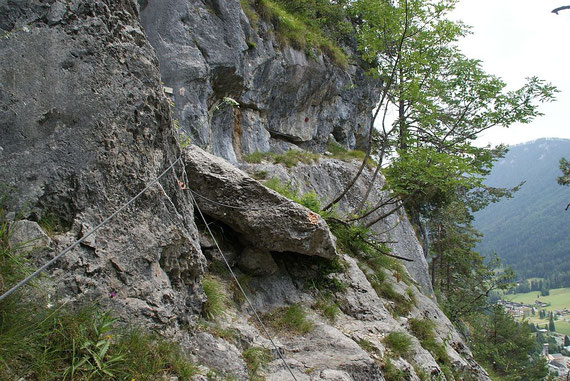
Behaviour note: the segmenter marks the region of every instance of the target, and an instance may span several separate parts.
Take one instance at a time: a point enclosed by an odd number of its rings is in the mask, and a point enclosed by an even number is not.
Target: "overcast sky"
[[[559,16],[550,12],[555,8],[565,5],[570,5],[570,0],[461,0],[451,18],[462,20],[472,27],[473,34],[462,40],[460,46],[468,57],[482,60],[484,69],[488,72],[500,76],[513,89],[522,85],[526,77],[535,75],[556,85],[561,92],[557,94],[557,102],[541,106],[541,110],[545,115],[528,125],[513,126],[508,129],[499,127],[490,130],[479,139],[479,143],[505,144],[515,144],[529,141],[544,137],[570,138],[570,10],[560,11]]]

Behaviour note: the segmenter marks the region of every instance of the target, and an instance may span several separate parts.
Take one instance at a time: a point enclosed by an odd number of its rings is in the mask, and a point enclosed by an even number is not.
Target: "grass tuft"
[[[271,152],[255,152],[245,155],[243,159],[248,163],[259,164],[264,161],[266,161],[275,164],[282,164],[288,168],[296,167],[299,163],[310,164],[316,162],[319,158],[320,155],[300,150],[289,150],[282,154],[278,154]]]
[[[265,318],[272,327],[280,331],[287,331],[300,334],[305,334],[309,332],[313,329],[314,323],[307,319],[307,314],[301,306],[297,304],[294,304],[288,307],[279,308],[272,312],[265,315]]]
[[[251,381],[261,381],[266,379],[260,375],[260,371],[272,360],[271,354],[269,350],[265,348],[261,347],[251,347],[244,351],[243,351],[242,355],[246,363],[248,369],[248,373]]]
[[[371,353],[377,351],[376,347],[369,341],[365,339],[360,339],[358,342],[358,344],[361,348],[367,352]]]
[[[358,161],[362,162],[366,156],[365,152],[358,150],[348,150],[332,140],[327,143],[327,151],[331,153],[333,158],[349,162],[350,161]],[[366,164],[368,168],[375,168],[377,164],[375,161],[368,157]]]
[[[321,295],[317,300],[314,307],[319,311],[321,315],[328,319],[330,322],[334,323],[336,320],[340,311],[339,306],[335,303],[330,295]]]
[[[411,337],[405,333],[401,332],[391,332],[384,338],[383,342],[391,351],[395,356],[402,357],[406,356],[408,352],[412,345]]]
[[[203,313],[204,317],[208,320],[213,320],[217,317],[221,315],[225,311],[227,302],[221,282],[212,276],[207,274],[202,281],[202,285],[207,298],[207,299],[203,306]]]
[[[98,379],[130,380],[135,379],[155,379],[172,376],[180,379],[187,380],[197,373],[197,367],[188,360],[177,344],[165,340],[140,329],[128,329],[125,334],[117,326],[117,320],[108,313],[102,312],[92,307],[70,312],[64,307],[47,309],[22,303],[19,308],[11,311],[9,316],[4,308],[0,324],[0,379],[18,379],[19,375],[25,374],[27,379],[42,380],[65,379],[75,379],[79,380]]]
[[[406,381],[409,379],[407,373],[402,370],[398,368],[391,362],[390,358],[385,358],[384,364],[382,368],[384,377],[386,381]]]
[[[299,50],[310,51],[314,50],[325,53],[337,65],[343,68],[348,68],[348,58],[345,52],[335,42],[325,35],[323,29],[310,18],[305,16],[300,12],[293,13],[287,10],[288,1],[280,5],[278,1],[264,0],[248,1],[242,0],[241,5],[253,28],[257,30],[259,25],[259,16],[275,27],[277,41],[282,45],[289,45]],[[296,9],[299,11],[304,8],[310,8],[306,6]]]
[[[409,320],[410,328],[415,337],[419,340],[422,347],[431,353],[434,357],[437,363],[441,365],[449,364],[450,360],[444,345],[439,343],[435,339],[435,323],[426,319],[413,318]]]

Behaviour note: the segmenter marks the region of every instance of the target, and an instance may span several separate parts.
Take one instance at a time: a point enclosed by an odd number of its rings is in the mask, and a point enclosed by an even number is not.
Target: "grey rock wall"
[[[80,237],[141,190],[173,162],[179,154],[176,132],[172,130],[168,102],[162,91],[157,59],[139,23],[136,0],[111,0],[35,1],[0,1],[0,107],[0,181],[11,188],[9,201],[5,208],[18,211],[23,205],[24,218],[37,221],[49,217],[57,222],[59,232],[53,240],[54,248],[60,250]],[[104,305],[112,305],[121,316],[140,317],[158,322],[168,322],[201,310],[203,295],[198,280],[203,271],[204,258],[201,254],[190,200],[177,186],[173,173],[169,173],[130,207],[58,263],[51,271],[52,286],[45,289],[55,297],[98,301]]]
[[[331,133],[339,142],[351,148],[365,146],[371,111],[376,101],[379,84],[365,76],[362,67],[352,64],[346,70],[333,64],[327,56],[309,57],[303,52],[287,47],[280,47],[274,37],[273,26],[261,21],[255,29],[241,9],[240,0],[164,0],[145,2],[142,7],[141,18],[145,31],[159,58],[162,82],[173,90],[172,98],[175,104],[175,117],[183,130],[191,136],[194,143],[234,163],[245,154],[257,151],[283,151],[294,145],[314,151],[323,151]],[[239,102],[239,108],[223,103],[226,96]]]

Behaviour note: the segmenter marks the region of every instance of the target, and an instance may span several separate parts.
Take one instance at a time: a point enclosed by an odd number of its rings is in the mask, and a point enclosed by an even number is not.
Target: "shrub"
[[[210,275],[206,275],[202,281],[202,285],[207,298],[207,299],[203,306],[203,314],[206,319],[210,320],[214,319],[225,311],[226,305],[226,298],[224,293],[222,284],[217,279]]]
[[[404,357],[408,351],[411,347],[412,343],[411,338],[406,334],[402,332],[392,332],[386,336],[383,341],[386,346],[391,350],[393,354],[400,357]]]
[[[347,289],[347,284],[332,275],[334,274],[343,273],[346,269],[346,263],[338,257],[331,260],[317,257],[309,257],[305,262],[307,268],[314,269],[316,268],[316,274],[315,274],[305,281],[305,288],[311,288],[320,292],[325,292],[324,298],[332,298],[331,293],[343,292]]]

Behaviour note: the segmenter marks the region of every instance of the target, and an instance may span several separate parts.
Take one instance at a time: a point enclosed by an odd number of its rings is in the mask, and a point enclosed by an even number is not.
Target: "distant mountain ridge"
[[[489,254],[495,251],[505,265],[510,265],[520,278],[539,277],[570,281],[570,212],[565,212],[564,208],[570,201],[570,188],[558,185],[556,179],[560,174],[558,163],[561,157],[570,157],[570,139],[547,138],[512,146],[505,157],[497,162],[486,182],[489,186],[504,187],[511,187],[526,181],[520,191],[515,194],[514,198],[500,201],[475,214],[474,227],[485,235],[478,247],[480,253]]]

